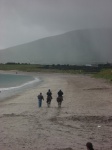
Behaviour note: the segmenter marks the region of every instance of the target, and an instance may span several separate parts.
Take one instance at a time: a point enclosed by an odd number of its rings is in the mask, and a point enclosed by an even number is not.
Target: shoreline
[[[31,74],[33,75],[23,72],[19,72],[18,74],[16,69],[16,72],[11,70],[12,71],[0,71],[0,74],[2,74],[15,75],[22,76],[20,75],[25,76],[31,76],[35,79],[31,80],[30,80],[15,86],[5,87],[0,87],[0,96],[1,94],[0,98],[0,102],[4,100],[8,99],[17,95],[31,89],[33,86],[34,88],[37,87],[42,81],[42,77],[41,80],[38,76]]]
[[[84,150],[86,148],[85,145],[88,141],[92,142],[95,148],[105,150],[105,149],[112,150],[112,143],[111,145],[112,138],[111,134],[112,128],[112,123],[111,119],[112,113],[111,111],[112,107],[112,85],[111,85],[103,80],[96,79],[89,76],[74,74],[76,75],[65,74],[57,73],[59,74],[41,73],[30,73],[28,74],[39,75],[43,81],[39,85],[28,90],[24,91],[16,96],[4,101],[0,102],[0,149],[9,150],[32,150],[53,150],[57,149],[61,150],[67,149],[68,147],[74,150],[76,149],[80,149]],[[64,93],[64,100],[62,104],[62,108],[60,110],[57,106],[56,97],[57,99],[57,93],[60,88]],[[53,94],[53,99],[51,103],[51,107],[47,109],[46,98],[46,92],[50,88]],[[42,91],[44,98],[42,108],[38,108],[38,104],[37,95]]]

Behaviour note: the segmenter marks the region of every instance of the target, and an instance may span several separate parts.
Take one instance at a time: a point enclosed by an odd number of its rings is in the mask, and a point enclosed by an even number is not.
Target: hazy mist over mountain
[[[111,62],[112,64],[112,29],[109,29],[104,28],[100,29],[93,29],[81,30],[71,31],[64,34],[49,37],[45,38],[32,42],[20,45],[14,47],[8,48],[4,50],[0,50],[0,63],[5,63],[9,62],[38,64],[75,64],[100,63],[104,63]]]
[[[71,31],[78,30],[88,29],[107,28],[112,28],[112,0],[0,0],[0,50],[22,44],[41,39],[42,38],[58,35]]]

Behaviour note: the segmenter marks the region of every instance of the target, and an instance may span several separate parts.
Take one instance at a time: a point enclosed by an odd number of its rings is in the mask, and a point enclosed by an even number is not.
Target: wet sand
[[[4,101],[0,101],[0,150],[73,150],[85,150],[86,148],[85,144],[89,141],[93,143],[95,150],[112,150],[112,85],[104,80],[100,79],[95,79],[88,76],[83,75],[51,74],[41,74],[37,74],[44,81],[35,88],[28,91],[28,90],[13,97]],[[56,100],[58,89],[62,89],[64,93],[64,100],[62,104],[62,108],[58,108]],[[53,95],[53,99],[50,108],[47,108],[46,101],[46,93],[49,88],[52,90]],[[37,96],[41,91],[44,96],[45,100],[43,102],[42,108],[38,108]],[[30,73],[35,75],[36,73]]]

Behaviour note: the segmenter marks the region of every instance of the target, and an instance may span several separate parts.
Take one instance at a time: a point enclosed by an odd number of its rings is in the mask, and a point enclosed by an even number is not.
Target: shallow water
[[[32,80],[34,80],[34,77],[32,76],[23,75],[19,75],[5,74],[0,74],[0,88],[4,88],[15,87],[23,84]]]
[[[1,100],[8,97],[13,96],[20,92],[24,91],[26,89],[33,87],[39,83],[40,82],[39,78],[31,76],[25,75],[20,75],[4,74],[0,74],[0,100]]]

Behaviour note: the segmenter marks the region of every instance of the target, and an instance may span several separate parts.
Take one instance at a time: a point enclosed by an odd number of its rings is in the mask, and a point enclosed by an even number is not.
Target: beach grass
[[[102,69],[98,72],[93,73],[84,71],[84,70],[67,69],[57,68],[47,68],[43,65],[35,64],[0,64],[0,70],[8,71],[13,70],[15,70],[27,72],[36,72],[51,73],[62,73],[77,74],[91,74],[92,76],[93,77],[98,78],[102,78],[112,81],[112,69]]]
[[[13,70],[15,70],[27,72],[43,72],[48,73],[46,72],[50,73],[48,72],[55,73],[65,73],[78,74],[83,72],[80,70],[73,70],[69,69],[71,70],[67,69],[53,69],[47,68],[49,69],[44,68],[43,65],[33,64],[0,64],[0,70],[8,71]]]
[[[112,69],[103,69],[99,72],[94,74],[93,77],[98,78],[102,78],[112,81]]]

